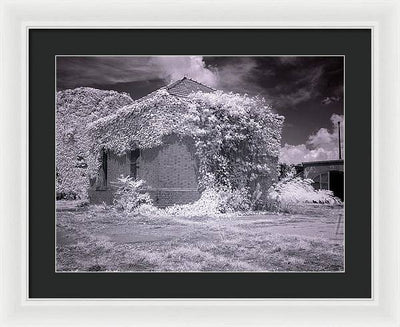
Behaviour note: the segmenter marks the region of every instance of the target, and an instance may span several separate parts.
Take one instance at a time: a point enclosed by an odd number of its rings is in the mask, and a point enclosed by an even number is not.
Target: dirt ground
[[[344,233],[343,206],[309,206],[299,214],[254,213],[239,215],[225,215],[214,217],[201,217],[193,218],[165,216],[161,217],[127,216],[114,210],[97,206],[78,208],[77,203],[71,204],[59,202],[57,213],[57,271],[343,271]]]

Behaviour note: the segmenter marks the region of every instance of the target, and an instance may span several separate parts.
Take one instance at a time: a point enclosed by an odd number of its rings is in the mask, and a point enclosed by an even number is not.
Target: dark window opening
[[[102,158],[102,172],[103,178],[102,183],[102,187],[106,188],[107,186],[107,153],[106,151],[103,151]]]
[[[317,176],[312,180],[314,180],[313,187],[318,190],[321,189],[329,189],[329,178],[328,173],[324,173]]]
[[[343,201],[344,201],[344,172],[340,171],[331,171],[330,174],[330,188],[334,194],[334,195],[338,197]]]
[[[140,156],[140,149],[134,149],[136,150],[132,150],[130,154],[130,177],[135,179],[137,178],[138,168],[138,159]]]

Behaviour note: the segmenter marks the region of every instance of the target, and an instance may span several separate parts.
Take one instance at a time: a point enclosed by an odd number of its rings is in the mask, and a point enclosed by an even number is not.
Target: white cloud
[[[337,144],[338,134],[334,132],[333,133],[329,132],[326,128],[320,128],[317,133],[309,136],[307,143],[312,149],[323,148],[329,150],[330,150],[337,147]]]
[[[282,149],[281,147],[280,160],[281,163],[292,164],[298,164],[302,162],[315,161],[319,161],[333,159],[338,159],[338,149],[328,150],[321,147],[315,149],[311,149],[307,148],[305,144],[295,145],[290,145],[286,144]]]
[[[187,56],[181,57],[169,56],[167,57],[152,57],[150,60],[150,64],[158,67],[159,77],[164,79],[168,82],[175,81],[185,76],[193,79],[197,81],[205,84],[209,86],[217,86],[217,77],[215,73],[208,68],[206,66],[202,56]]]
[[[293,145],[285,144],[285,146],[281,148],[280,158],[279,159],[281,163],[292,164],[298,164],[302,162],[326,160],[335,159],[339,159],[338,141],[338,122],[343,123],[343,115],[332,114],[331,118],[332,126],[331,132],[324,128],[319,129],[317,133],[310,135],[306,143],[307,144]],[[341,127],[342,159],[343,157],[344,134],[343,124]]]
[[[339,127],[337,126],[338,122],[343,123],[344,119],[343,115],[333,114],[330,119],[331,119],[332,123],[333,123],[335,128]]]

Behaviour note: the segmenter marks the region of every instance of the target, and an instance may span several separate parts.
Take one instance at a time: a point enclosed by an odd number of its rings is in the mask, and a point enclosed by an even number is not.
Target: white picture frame
[[[335,325],[346,326],[400,326],[400,265],[399,236],[400,231],[399,170],[400,147],[396,143],[400,138],[399,90],[400,86],[399,46],[400,5],[399,1],[326,0],[298,1],[294,0],[276,1],[238,0],[210,1],[202,0],[187,2],[177,0],[129,1],[78,0],[62,1],[21,0],[17,1],[2,1],[1,20],[1,105],[0,133],[1,139],[0,171],[2,184],[0,213],[1,229],[1,326],[60,325],[87,326],[152,325],[175,326],[229,326],[296,325],[317,326]],[[28,28],[47,28],[280,28],[370,28],[373,36],[372,51],[372,106],[372,193],[373,299],[281,299],[239,299],[228,300],[208,299],[165,300],[75,299],[28,299],[28,260],[28,143],[28,100],[27,43]]]

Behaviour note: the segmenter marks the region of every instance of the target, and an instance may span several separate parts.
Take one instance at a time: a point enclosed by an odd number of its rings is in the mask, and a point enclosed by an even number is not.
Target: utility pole
[[[338,137],[339,153],[339,160],[343,159],[342,158],[341,151],[341,136],[340,125],[340,121],[338,121]]]

